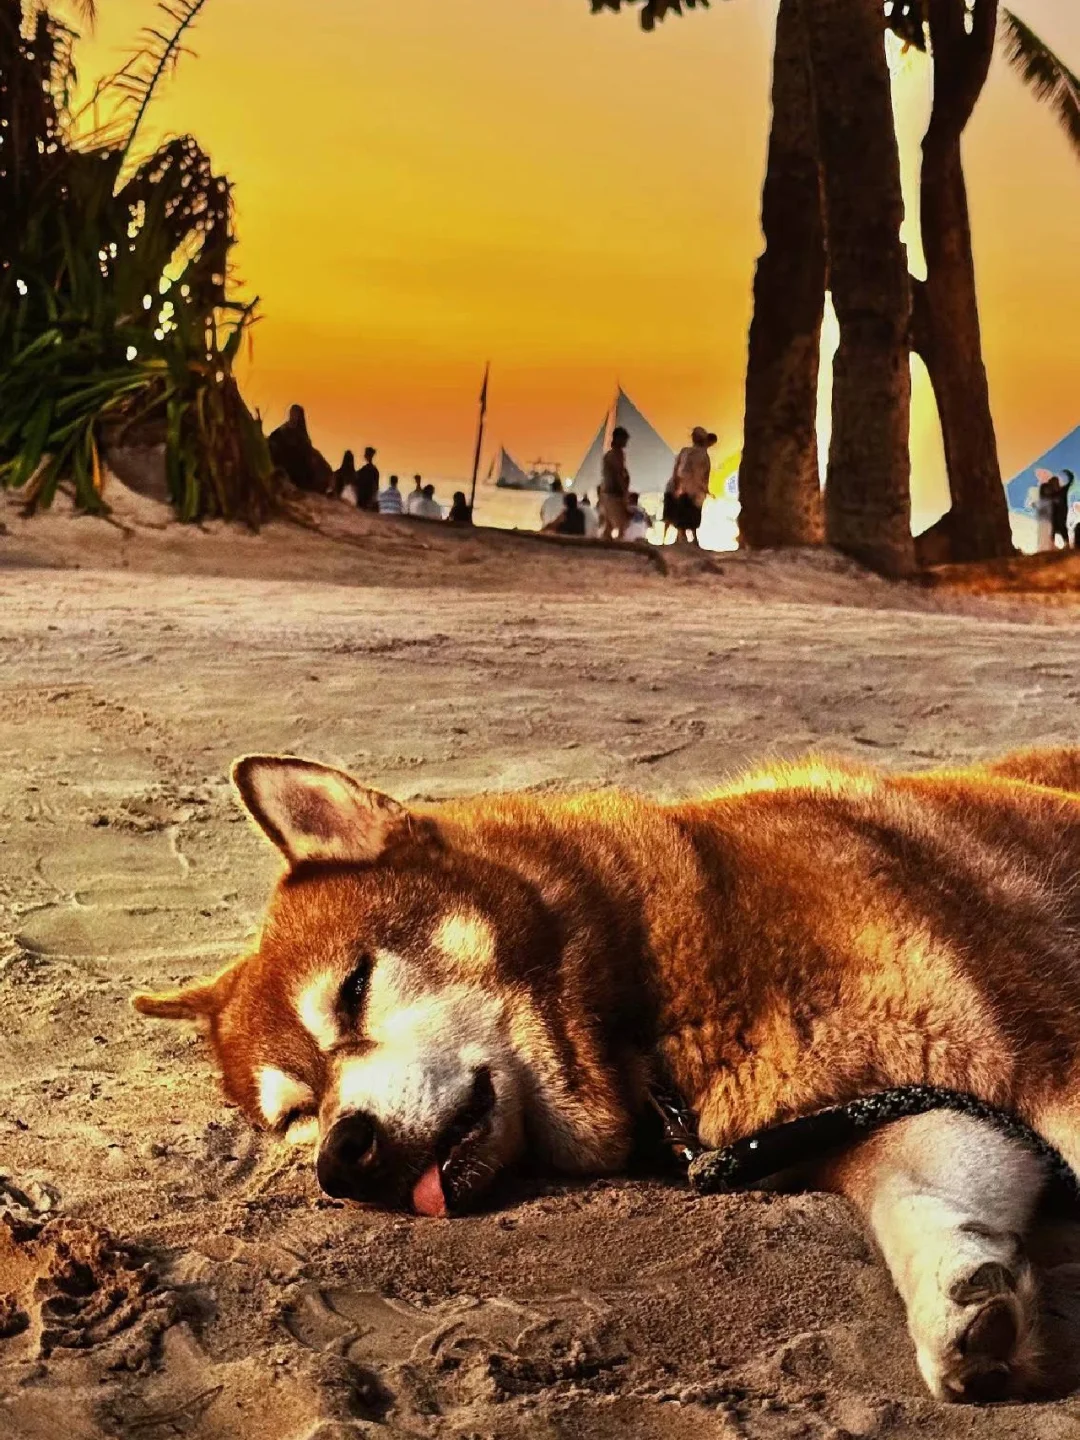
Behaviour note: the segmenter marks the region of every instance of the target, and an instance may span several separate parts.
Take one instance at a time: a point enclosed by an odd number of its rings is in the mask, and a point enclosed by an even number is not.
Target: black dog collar
[[[649,1101],[662,1122],[664,1143],[700,1194],[721,1193],[752,1188],[777,1173],[821,1158],[868,1136],[880,1127],[900,1119],[944,1108],[992,1124],[1047,1160],[1054,1180],[1064,1183],[1074,1197],[1080,1192],[1080,1182],[1058,1152],[1020,1119],[969,1094],[932,1086],[914,1085],[889,1089],[821,1110],[757,1132],[717,1151],[704,1148],[697,1135],[695,1117],[686,1105],[666,1090],[650,1090]]]

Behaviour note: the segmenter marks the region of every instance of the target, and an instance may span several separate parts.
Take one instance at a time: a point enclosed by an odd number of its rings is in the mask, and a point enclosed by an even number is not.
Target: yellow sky
[[[185,61],[152,115],[155,135],[191,129],[237,185],[240,273],[263,305],[246,392],[273,424],[293,400],[305,404],[314,438],[336,464],[345,445],[378,444],[384,469],[463,476],[471,464],[477,392],[484,359],[493,361],[489,435],[526,461],[541,455],[574,467],[618,379],[673,444],[699,421],[719,430],[724,451],[739,441],[747,324],[766,136],[773,3],[734,0],[641,34],[634,16],[590,15],[587,0],[369,0],[210,0],[192,42],[199,58]],[[967,160],[987,357],[1004,471],[1009,475],[1080,420],[1080,167],[1051,121],[998,62],[967,139]],[[102,0],[97,35],[81,52],[84,77],[106,69],[155,11],[150,0]],[[1080,8],[1054,0],[1016,0],[1016,10],[1080,65]],[[941,464],[923,383],[918,385],[914,443],[917,505],[924,509],[940,492]],[[906,68],[898,104],[904,116],[917,117],[925,84],[915,62]]]

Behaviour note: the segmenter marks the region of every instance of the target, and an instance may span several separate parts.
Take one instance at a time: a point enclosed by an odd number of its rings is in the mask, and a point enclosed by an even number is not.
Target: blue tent
[[[1064,469],[1071,469],[1080,481],[1080,425],[1008,482],[1005,486],[1010,512],[1027,513],[1028,496],[1033,486],[1037,485],[1036,470],[1040,469],[1059,474]]]

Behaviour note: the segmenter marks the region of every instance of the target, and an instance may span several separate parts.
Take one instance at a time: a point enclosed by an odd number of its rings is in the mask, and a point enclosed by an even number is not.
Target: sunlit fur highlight
[[[470,1159],[470,1202],[499,1170],[527,1157],[573,1174],[623,1169],[648,1114],[648,1087],[659,1082],[682,1096],[706,1144],[719,1147],[782,1120],[896,1085],[927,1084],[972,1094],[1023,1118],[1080,1174],[1080,749],[1027,752],[966,769],[893,775],[823,759],[765,767],[702,798],[666,804],[625,793],[489,797],[409,810],[313,763],[257,756],[242,763],[244,801],[290,866],[272,898],[258,952],[213,981],[137,1002],[147,1014],[207,1018],[227,1092],[254,1120],[277,1124],[303,1093],[318,1110],[322,1135],[349,1114],[368,1116],[379,1138],[371,1153],[401,1159],[402,1179],[387,1203],[407,1204],[411,1185],[438,1159],[438,1142],[483,1075],[490,1075],[495,1102]],[[1042,1181],[1038,1165],[977,1123],[926,1118],[887,1131],[804,1178],[849,1196],[867,1217],[904,1297],[921,1369],[942,1398],[978,1398],[999,1381],[1014,1395],[1035,1381],[1039,1350],[1033,1288],[1018,1239]],[[355,1014],[328,1047],[331,999],[362,955],[374,960]]]

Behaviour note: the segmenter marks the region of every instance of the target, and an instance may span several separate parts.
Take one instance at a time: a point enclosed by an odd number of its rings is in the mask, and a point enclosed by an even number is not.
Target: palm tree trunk
[[[976,0],[967,22],[965,0],[929,0],[928,10],[933,61],[934,95],[932,114],[923,143],[921,183],[921,224],[928,279],[917,289],[913,343],[927,367],[938,406],[951,495],[951,509],[934,528],[949,559],[962,562],[1011,555],[1013,547],[983,358],[967,197],[961,157],[961,138],[988,75],[996,31],[998,0]]]
[[[762,228],[766,245],[755,270],[753,317],[749,334],[743,449],[739,472],[740,542],[755,548],[816,544],[823,539],[823,517],[816,438],[816,401],[826,272],[820,166],[805,34],[797,0],[781,0],[777,21],[772,92],[773,116],[762,202]]]
[[[815,100],[823,174],[830,287],[840,329],[840,342],[834,365],[832,432],[825,498],[826,538],[830,544],[884,574],[905,575],[915,568],[914,550],[910,530],[910,394],[909,339],[911,292],[906,255],[899,233],[904,211],[884,39],[885,23],[881,0],[802,0]]]

